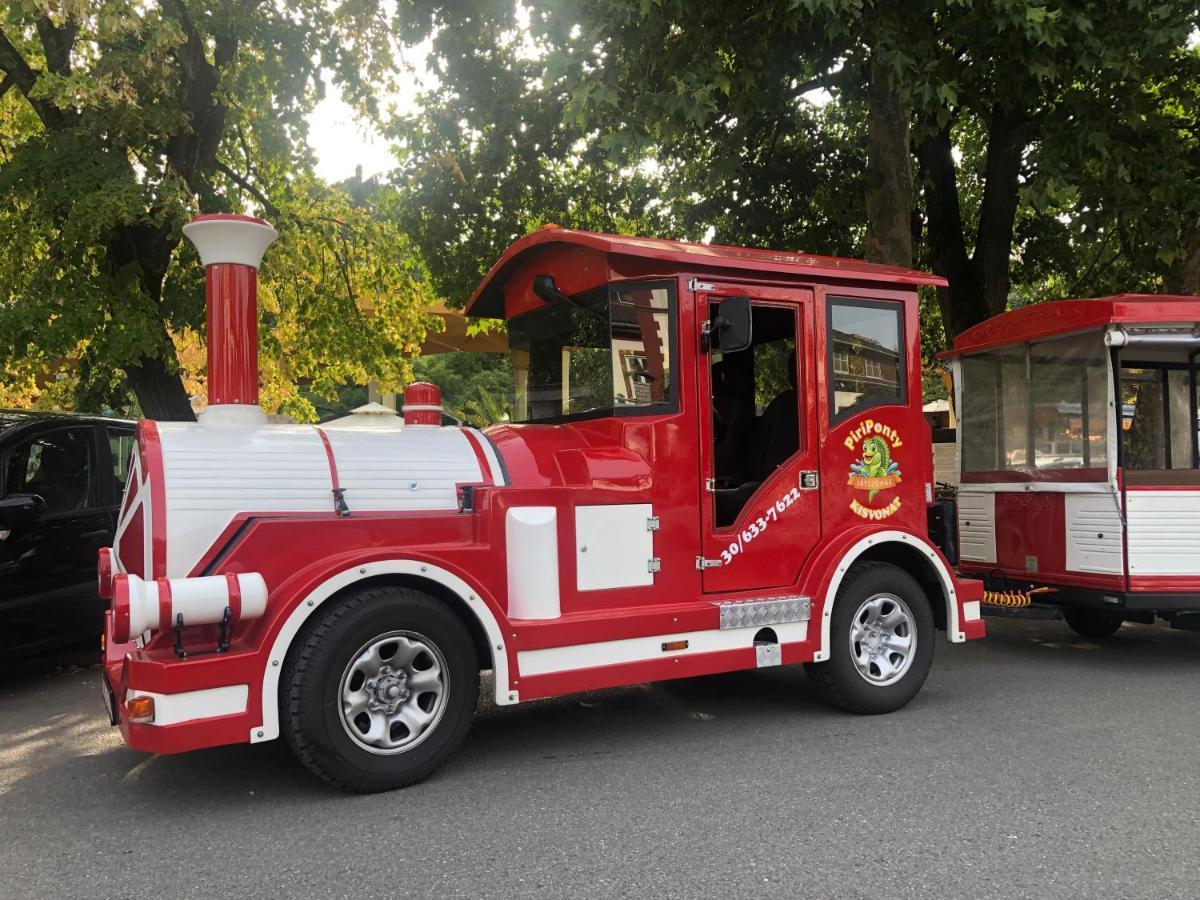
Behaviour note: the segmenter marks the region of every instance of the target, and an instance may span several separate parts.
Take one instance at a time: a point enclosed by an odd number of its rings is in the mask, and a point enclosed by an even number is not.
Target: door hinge
[[[802,490],[817,490],[819,486],[819,479],[818,472],[814,470],[809,470],[800,472],[799,481],[799,488]]]
[[[646,529],[650,532],[657,532],[660,528],[660,518],[657,516],[652,516],[647,518],[646,523]]]
[[[649,559],[647,564],[649,573],[657,573],[661,571],[661,561],[658,557]]]
[[[723,562],[718,559],[707,559],[701,556],[696,556],[696,569],[701,571],[706,569],[719,567],[723,566]]]
[[[698,291],[711,291],[715,289],[715,287],[712,283],[704,282],[694,278],[688,280],[688,289],[693,292]]]
[[[711,493],[715,493],[716,489],[716,480],[713,476],[705,479],[705,491]]]
[[[6,539],[11,535],[11,530],[4,529],[0,529],[0,541],[8,540]]]

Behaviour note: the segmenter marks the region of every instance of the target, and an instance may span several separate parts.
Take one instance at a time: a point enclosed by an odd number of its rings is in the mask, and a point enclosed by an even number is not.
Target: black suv
[[[98,548],[111,545],[134,442],[135,422],[77,415],[0,410],[0,658],[14,658],[100,636],[106,604],[97,595],[96,566]]]

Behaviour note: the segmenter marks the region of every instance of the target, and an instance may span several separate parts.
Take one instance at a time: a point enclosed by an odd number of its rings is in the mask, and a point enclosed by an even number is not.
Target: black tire
[[[332,603],[304,627],[289,655],[281,683],[282,726],[286,740],[301,764],[326,782],[346,791],[369,793],[405,787],[426,778],[455,753],[470,727],[479,692],[479,664],[474,642],[458,616],[435,598],[413,589],[390,586],[369,587]],[[436,661],[444,682],[444,700],[436,700],[440,714],[411,748],[386,752],[370,750],[349,734],[353,724],[342,721],[342,680],[362,648],[386,638],[394,632],[403,632],[408,639],[419,640],[442,656]],[[428,695],[413,698],[414,704],[425,699]]]
[[[896,566],[881,561],[856,564],[846,576],[836,595],[830,626],[830,658],[822,662],[805,664],[805,670],[821,698],[834,707],[860,714],[880,714],[894,711],[904,706],[919,692],[932,665],[935,633],[932,611],[924,591],[913,577]],[[858,668],[851,642],[851,626],[864,603],[880,595],[889,595],[901,599],[911,615],[916,642],[906,669],[892,683],[873,683]]]
[[[1113,636],[1123,623],[1122,617],[1106,610],[1102,610],[1079,608],[1065,608],[1063,614],[1064,620],[1075,633],[1087,639],[1099,641]]]

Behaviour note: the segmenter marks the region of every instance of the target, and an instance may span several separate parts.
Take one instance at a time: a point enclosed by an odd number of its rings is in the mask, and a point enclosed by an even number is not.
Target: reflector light
[[[112,581],[113,577],[112,550],[107,547],[103,547],[98,550],[97,573],[97,590],[101,599],[108,600],[112,599]]]
[[[149,696],[137,696],[128,699],[125,704],[128,717],[131,722],[138,723],[154,722],[155,708],[154,698]]]
[[[689,643],[687,640],[676,640],[678,641],[665,642],[661,644],[663,652],[687,650]]]

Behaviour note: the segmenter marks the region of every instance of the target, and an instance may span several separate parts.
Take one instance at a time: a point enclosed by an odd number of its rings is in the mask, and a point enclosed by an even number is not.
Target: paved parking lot
[[[1196,896],[1200,891],[1200,714],[1200,635],[1129,625],[1103,647],[1076,639],[1061,622],[991,620],[989,640],[955,648],[941,642],[930,681],[913,705],[890,717],[860,718],[830,711],[818,704],[800,670],[769,670],[607,691],[504,709],[484,706],[462,752],[430,781],[406,791],[366,797],[343,796],[310,779],[279,743],[218,749],[172,758],[129,752],[103,720],[95,668],[53,673],[35,669],[0,674],[0,895],[9,897],[226,896],[745,896]]]

